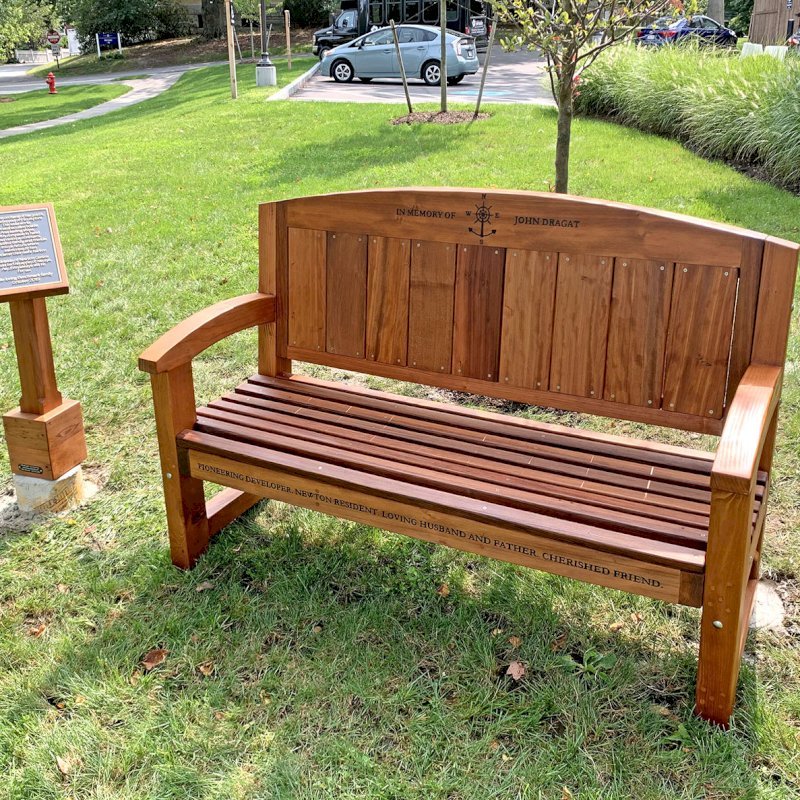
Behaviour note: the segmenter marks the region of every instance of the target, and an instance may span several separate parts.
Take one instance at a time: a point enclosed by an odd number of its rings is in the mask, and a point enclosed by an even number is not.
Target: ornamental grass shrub
[[[792,55],[782,62],[766,55],[739,59],[738,53],[685,46],[664,46],[657,49],[623,46],[608,50],[583,76],[576,104],[579,113],[612,117],[624,124],[677,139],[703,156],[723,159],[740,167],[757,170],[770,181],[800,192],[800,58]]]

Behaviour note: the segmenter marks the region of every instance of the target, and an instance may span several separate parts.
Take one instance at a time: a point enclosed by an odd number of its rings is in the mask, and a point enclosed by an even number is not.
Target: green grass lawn
[[[137,354],[169,327],[203,305],[256,288],[258,202],[316,192],[410,184],[546,190],[552,174],[556,113],[537,106],[488,107],[493,118],[470,126],[391,127],[402,106],[264,102],[250,67],[240,69],[240,100],[230,100],[225,65],[185,75],[171,90],[146,103],[81,124],[0,142],[2,205],[54,200],[72,284],[71,295],[49,301],[60,390],[83,403],[90,454],[87,471],[103,484],[99,496],[72,514],[0,536],[0,796],[9,800],[291,799],[462,800],[563,798],[796,798],[800,789],[800,654],[798,598],[798,442],[800,438],[800,372],[792,368],[786,380],[765,562],[793,598],[790,635],[751,638],[732,730],[725,734],[692,717],[699,613],[479,558],[275,503],[263,503],[220,535],[193,573],[180,573],[169,564],[149,382],[136,368]],[[571,189],[576,193],[660,207],[800,239],[800,198],[698,158],[672,142],[600,121],[575,121]],[[247,331],[205,353],[196,364],[199,403],[255,370],[255,334]],[[16,406],[18,391],[8,313],[0,316],[0,408]],[[568,415],[570,422],[623,432],[640,430],[634,425]],[[163,664],[146,673],[141,658],[158,646],[169,651]],[[518,685],[503,674],[513,659],[525,661],[528,673]],[[0,446],[0,475],[11,486],[5,448]],[[789,358],[797,364],[800,346],[795,324]],[[51,182],[55,152],[61,181],[56,196]],[[299,61],[287,81],[310,65]],[[601,670],[589,667],[613,655]]]
[[[0,95],[0,97],[11,98],[10,102],[6,101],[0,102],[0,130],[68,115],[91,107],[123,95],[131,88],[127,86],[113,85],[70,86],[57,88],[57,94],[50,95],[44,83],[42,89],[18,94]]]

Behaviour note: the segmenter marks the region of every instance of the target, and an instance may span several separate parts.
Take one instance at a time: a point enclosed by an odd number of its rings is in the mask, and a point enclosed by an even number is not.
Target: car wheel
[[[373,79],[374,78],[368,77],[360,77],[359,80],[364,83],[370,83]]]
[[[331,49],[329,46],[322,46],[319,52],[319,60],[322,61],[327,54]]]
[[[441,79],[441,73],[440,66],[438,61],[430,61],[422,66],[421,76],[425,83],[430,86],[434,86],[439,84]]]
[[[332,64],[331,73],[336,82],[351,82],[354,77],[354,71],[352,66],[347,60],[341,59]]]
[[[448,77],[447,84],[452,86],[459,84],[465,77],[464,73],[456,76]]]

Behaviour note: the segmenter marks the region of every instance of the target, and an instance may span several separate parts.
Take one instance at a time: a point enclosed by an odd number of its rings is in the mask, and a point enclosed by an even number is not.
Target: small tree
[[[499,21],[512,23],[518,30],[503,40],[503,46],[511,48],[525,47],[542,52],[546,60],[551,89],[558,111],[555,169],[556,175],[555,192],[566,193],[568,189],[570,143],[574,100],[581,75],[605,49],[627,38],[641,25],[679,6],[679,0],[493,0]]]
[[[36,47],[40,45],[47,30],[52,25],[56,25],[58,21],[53,2],[49,0],[0,0],[0,62],[12,57],[16,48],[22,46],[31,46]]]

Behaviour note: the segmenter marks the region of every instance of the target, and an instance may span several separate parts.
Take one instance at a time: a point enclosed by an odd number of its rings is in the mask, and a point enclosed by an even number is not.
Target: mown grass
[[[58,88],[57,94],[50,95],[46,86],[39,90],[5,96],[11,100],[0,102],[0,130],[68,115],[91,107],[115,98],[129,91],[131,87],[116,85],[93,85],[91,86],[69,86]]]
[[[722,733],[691,717],[698,613],[493,562],[274,503],[261,505],[224,532],[192,573],[180,573],[169,564],[149,385],[136,368],[137,353],[172,324],[213,301],[252,290],[256,282],[256,206],[259,201],[323,191],[407,184],[469,184],[486,187],[545,189],[552,172],[555,115],[551,109],[494,106],[491,120],[470,126],[390,127],[401,106],[265,103],[249,69],[240,70],[240,101],[230,101],[225,66],[186,75],[168,92],[144,104],[64,130],[47,131],[0,144],[0,204],[55,200],[73,291],[49,303],[61,390],[84,404],[90,453],[89,471],[103,482],[102,493],[79,511],[0,538],[0,795],[8,800],[186,798],[449,798],[793,798],[799,787],[800,680],[797,606],[790,609],[794,635],[751,640],[732,732]],[[686,212],[800,239],[800,199],[698,158],[672,142],[606,123],[578,119],[574,133],[573,191]],[[796,369],[787,375],[766,561],[790,593],[798,561],[797,489],[800,388]],[[200,357],[195,372],[201,402],[255,369],[255,336],[244,332]],[[11,408],[18,395],[13,357],[0,358],[0,407]],[[157,646],[169,651],[163,664],[147,673],[140,660]],[[575,423],[630,432],[638,427],[567,415]],[[61,192],[52,198],[51,151],[60,152]],[[0,348],[11,354],[11,332],[6,314],[0,316]],[[517,685],[504,671],[517,658],[528,671]],[[796,327],[789,357],[799,357]]]
[[[703,155],[728,161],[746,168],[757,168],[774,183],[800,192],[800,59],[791,55],[783,62],[765,55],[741,59],[735,54],[708,48],[681,47],[639,48],[630,46],[611,49],[587,71],[582,82],[577,107],[583,113],[613,117],[623,123],[678,139]]]

